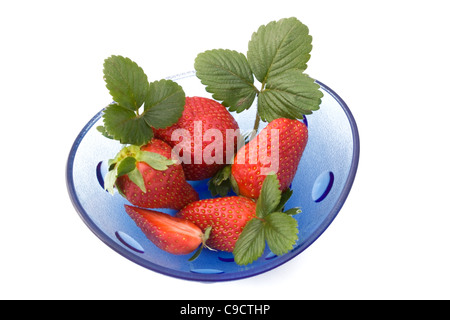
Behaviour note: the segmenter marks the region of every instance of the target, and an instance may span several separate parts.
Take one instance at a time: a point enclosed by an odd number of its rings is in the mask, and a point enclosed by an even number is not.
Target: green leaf
[[[222,102],[224,106],[228,107],[230,111],[237,111],[238,113],[250,108],[255,98],[258,91],[254,85],[254,78],[246,57],[241,53],[235,51],[219,49],[202,52],[196,57],[194,66],[197,76],[206,87],[207,91],[213,94],[213,98]]]
[[[283,212],[288,215],[293,215],[301,213],[303,211],[300,208],[296,207],[294,208],[289,209]]]
[[[230,181],[232,190],[234,191],[236,195],[239,195],[240,193],[238,184],[233,175],[230,175]]]
[[[146,193],[146,189],[144,180],[142,175],[140,171],[136,168],[134,170],[128,173],[128,176],[130,180],[134,183],[145,193]]]
[[[265,247],[265,238],[264,234],[265,230],[264,225],[264,221],[254,218],[247,223],[237,241],[233,253],[235,262],[239,265],[243,265],[250,264],[261,256],[264,251]]]
[[[203,250],[204,246],[202,245],[200,245],[196,251],[194,253],[188,260],[190,262],[191,262],[197,259],[200,255]]]
[[[278,205],[273,211],[276,212],[281,212],[283,209],[285,205],[292,195],[293,194],[293,190],[288,188],[282,192],[280,201]]]
[[[106,136],[118,140],[123,144],[142,145],[151,140],[153,136],[153,128],[165,128],[177,122],[181,116],[184,109],[185,99],[185,94],[181,86],[170,80],[155,81],[149,84],[147,77],[141,68],[135,62],[121,56],[112,56],[104,62],[104,77],[107,87],[115,102],[106,108],[103,115],[104,127],[100,127],[99,131]]]
[[[309,34],[308,28],[297,19],[293,18],[282,19],[278,21],[273,21],[266,25],[261,26],[252,36],[250,43],[249,41],[247,56],[249,64],[256,78],[263,84],[271,77],[276,76],[287,70],[295,68],[303,70],[307,69],[307,63],[310,58],[310,52],[312,49],[312,38]]]
[[[228,165],[218,171],[208,182],[208,188],[212,196],[214,197],[218,195],[222,196],[226,196],[232,189],[231,180],[230,181],[231,171],[231,165]]]
[[[127,174],[135,169],[136,169],[136,159],[132,157],[126,157],[117,164],[117,172],[116,176],[119,177],[123,175]]]
[[[276,175],[272,174],[266,177],[263,183],[260,196],[257,201],[256,206],[256,213],[257,217],[248,222],[237,241],[233,252],[236,263],[242,265],[248,264],[254,261],[260,257],[264,250],[266,240],[273,254],[281,255],[290,251],[298,238],[297,221],[291,216],[300,212],[299,208],[290,209],[286,213],[274,211],[283,206],[292,194],[290,190],[283,193],[279,190],[280,185]]]
[[[230,178],[231,172],[231,165],[228,165],[224,167],[215,174],[213,178],[214,182],[220,185],[222,183]]]
[[[168,166],[172,165],[176,163],[176,161],[167,158],[157,153],[145,151],[141,151],[137,153],[136,158],[137,161],[141,161],[146,163],[154,169],[156,170],[163,171],[168,169]]]
[[[108,160],[109,170],[105,177],[105,189],[112,194],[114,193],[114,188],[117,178],[127,174],[131,181],[137,185],[145,193],[146,189],[143,177],[136,165],[137,162],[144,162],[156,170],[160,170],[162,171],[168,169],[168,166],[175,164],[177,162],[167,158],[157,153],[145,151],[142,151],[139,146],[134,145],[130,145],[122,148],[113,159]]]
[[[225,181],[222,183],[218,185],[214,184],[211,179],[208,182],[208,188],[212,196],[214,197],[218,195],[223,196],[221,197],[227,196],[232,189],[231,182],[230,180]]]
[[[276,255],[281,255],[286,253],[292,249],[298,237],[297,221],[291,216],[281,212],[275,212],[265,217],[266,222],[264,226],[264,230],[267,243],[271,251]]]
[[[117,104],[111,104],[104,110],[103,119],[106,130],[115,140],[119,140],[123,144],[142,145],[150,141],[153,136],[153,130],[146,122],[144,118],[136,116],[135,112],[122,107]]]
[[[207,91],[213,94],[213,98],[221,101],[231,111],[241,112],[249,108],[254,100],[258,95],[258,112],[254,127],[257,127],[260,119],[266,122],[283,117],[293,119],[302,119],[304,114],[311,114],[313,110],[318,110],[323,95],[317,83],[302,72],[306,70],[312,48],[312,38],[307,27],[296,18],[292,17],[271,22],[262,26],[253,34],[248,46],[247,57],[235,51],[221,49],[206,51],[198,55],[194,65],[198,77],[205,86]],[[254,84],[254,75],[261,83],[261,90],[257,89]]]
[[[96,127],[97,131],[98,131],[104,136],[107,138],[112,139],[114,138],[110,135],[108,133],[106,130],[107,129],[103,126],[98,126]]]
[[[256,205],[256,215],[261,218],[263,218],[272,212],[278,205],[280,203],[281,197],[280,185],[276,175],[275,174],[271,174],[266,176],[263,183],[261,190],[260,196],[258,198]]]
[[[132,111],[137,111],[142,105],[147,97],[149,85],[147,77],[143,70],[134,62],[128,58],[120,56],[112,56],[104,60],[104,68],[103,70],[105,83],[108,89],[115,102],[122,107]]]
[[[203,249],[206,245],[206,242],[209,238],[212,228],[211,226],[208,226],[205,231],[202,237],[202,243],[191,258],[190,258],[187,260],[191,262],[197,259],[201,253]],[[211,250],[213,250],[212,248]]]
[[[114,193],[114,187],[117,177],[117,166],[115,166],[109,171],[107,173],[104,180],[104,186],[105,190],[109,192],[112,196]]]
[[[320,90],[320,86],[311,78],[298,69],[291,69],[268,79],[266,87],[259,95],[258,104],[258,114],[263,121],[269,122],[278,118],[302,119],[303,115],[310,114],[315,110],[318,110],[320,105],[323,94]]]
[[[145,101],[143,116],[148,125],[158,129],[159,128],[166,128],[176,123],[182,115],[185,103],[185,93],[180,85],[170,80],[161,80],[150,83],[149,93]]]

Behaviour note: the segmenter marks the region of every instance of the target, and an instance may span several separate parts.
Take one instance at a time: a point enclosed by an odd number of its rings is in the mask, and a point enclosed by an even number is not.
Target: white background
[[[449,106],[448,91],[450,68],[449,29],[447,1],[283,1],[135,1],[2,1],[0,5],[0,95],[1,113],[0,200],[0,298],[5,299],[450,299],[450,212],[447,201],[450,196],[449,151]],[[139,63],[152,81],[192,69],[196,53],[215,48],[226,48],[246,52],[251,34],[262,24],[294,15],[308,26],[313,37],[313,50],[307,73],[331,87],[347,102],[358,124],[361,142],[360,166],[351,193],[336,219],[315,243],[295,259],[270,272],[251,278],[231,282],[207,284],[181,280],[161,275],[132,263],[109,248],[86,227],[71,204],[65,184],[65,165],[70,148],[79,131],[111,99],[102,79],[102,61],[111,54],[126,55]]]

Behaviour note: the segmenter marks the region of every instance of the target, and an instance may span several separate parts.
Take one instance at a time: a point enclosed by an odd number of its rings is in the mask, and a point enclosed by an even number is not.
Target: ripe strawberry
[[[275,174],[270,174],[264,181],[260,196],[256,202],[251,199],[240,196],[235,196],[201,200],[193,202],[178,212],[175,217],[168,214],[146,209],[125,205],[125,210],[150,241],[163,250],[173,254],[181,255],[190,253],[199,248],[189,260],[191,261],[197,257],[205,246],[211,249],[232,252],[236,263],[240,265],[244,265],[252,262],[260,257],[264,251],[266,241],[274,254],[281,255],[292,249],[298,237],[297,221],[291,216],[302,211],[297,208],[293,208],[283,212],[283,208],[292,194],[291,190],[281,193],[279,186],[279,182]]]
[[[169,208],[179,210],[189,203],[199,199],[198,193],[193,188],[185,179],[181,164],[174,162],[171,158],[171,147],[163,141],[158,139],[152,139],[149,143],[141,147],[131,146],[124,148],[112,162],[114,167],[110,172],[112,181],[107,188],[112,189],[115,180],[116,187],[123,196],[134,205],[147,208]]]
[[[259,197],[263,182],[269,170],[274,170],[280,183],[280,190],[284,190],[289,187],[296,173],[303,152],[306,146],[308,138],[308,131],[306,125],[300,121],[283,118],[279,118],[272,121],[251,141],[239,150],[234,159],[231,169],[231,174],[235,181],[240,195],[246,196],[255,199]],[[272,130],[277,130],[278,136],[278,144],[272,136]],[[257,161],[251,158],[257,155]],[[261,139],[265,136],[268,139]]]
[[[237,196],[206,199],[193,202],[188,205],[176,214],[178,217],[187,219],[192,222],[205,231],[207,227],[212,227],[208,241],[206,243],[210,248],[223,251],[232,252],[239,237],[248,221],[256,217],[256,203],[252,200],[245,197]]]
[[[187,220],[171,216],[167,214],[151,210],[134,207],[125,204],[125,209],[129,216],[133,219],[136,224],[143,232],[147,238],[159,248],[167,252],[177,255],[189,254],[198,248],[205,240],[205,236],[200,228]]]
[[[239,129],[237,122],[225,107],[221,104],[211,99],[200,97],[186,97],[184,110],[180,119],[173,125],[164,129],[154,129],[155,137],[164,140],[173,147],[176,145],[181,149],[179,154],[181,159],[190,159],[188,164],[186,160],[182,163],[185,174],[187,180],[202,180],[212,177],[219,170],[225,166],[227,162],[226,153],[227,146],[226,139],[226,130],[231,129],[235,130]],[[222,136],[222,140],[217,148],[205,150],[208,146],[214,146],[215,136],[209,137],[205,137],[205,133],[210,129],[217,129]],[[176,129],[181,129],[185,131],[189,139],[180,141],[172,141],[172,135]],[[234,138],[234,148],[236,148],[238,138]],[[229,150],[232,158],[235,150]],[[185,156],[184,152],[190,153]]]

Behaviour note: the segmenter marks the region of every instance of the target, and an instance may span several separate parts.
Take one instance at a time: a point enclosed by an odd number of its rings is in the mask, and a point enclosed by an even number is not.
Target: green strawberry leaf
[[[261,190],[260,196],[258,198],[256,205],[256,215],[261,218],[265,217],[272,212],[276,208],[277,208],[280,202],[282,194],[280,190],[280,185],[276,175],[275,174],[271,174],[266,176],[263,183]]]
[[[212,196],[214,197],[218,195],[223,196],[221,197],[228,195],[228,194],[232,189],[232,184],[230,179],[231,177],[231,165],[228,165],[218,171],[208,182],[208,188]]]
[[[170,80],[161,80],[150,83],[149,89],[149,93],[145,101],[143,116],[148,125],[156,129],[165,128],[174,124],[182,115],[185,103],[185,94],[181,86]]]
[[[278,205],[273,211],[276,212],[282,212],[284,208],[285,205],[292,195],[293,194],[293,190],[288,188],[282,192],[279,204]]]
[[[275,255],[281,255],[286,253],[292,249],[294,245],[298,238],[297,234],[298,232],[297,225],[297,221],[291,216],[281,212],[275,212],[265,217],[266,224],[265,222],[264,228],[265,238],[270,249]]]
[[[114,138],[110,135],[109,135],[104,126],[98,126],[96,127],[97,131],[98,131],[105,137],[109,139],[113,139]]]
[[[239,195],[240,193],[238,184],[233,175],[230,175],[230,181],[232,190],[234,191],[236,195]]]
[[[294,208],[289,209],[283,212],[288,215],[293,215],[301,213],[303,211],[300,208],[296,207]]]
[[[103,115],[104,126],[100,126],[99,131],[105,136],[118,140],[123,144],[142,145],[153,139],[153,128],[165,128],[177,122],[181,116],[184,109],[185,99],[185,94],[181,86],[170,80],[162,80],[149,83],[147,77],[141,68],[135,62],[121,56],[112,56],[104,62],[104,80],[114,102],[105,108]]]
[[[323,93],[319,90],[320,86],[311,78],[298,69],[291,69],[267,79],[266,88],[260,94],[258,100],[258,113],[261,119],[268,122],[278,118],[302,119],[303,115],[310,114],[314,111],[319,109]]]
[[[197,56],[195,63],[195,67],[198,77],[215,99],[223,101],[224,105],[231,111],[241,112],[249,108],[256,97],[258,97],[258,105],[254,128],[258,129],[260,120],[268,122],[278,118],[302,119],[304,114],[310,114],[319,108],[323,94],[319,89],[319,85],[302,72],[306,70],[312,47],[312,38],[307,27],[294,17],[271,22],[262,26],[253,34],[248,46],[247,56],[235,51],[221,49],[205,51]],[[254,85],[254,76],[261,84],[259,91]]]
[[[196,252],[187,260],[191,262],[197,259],[201,253],[204,247],[207,247],[206,242],[209,239],[212,228],[211,226],[208,226],[205,231],[202,238],[202,243],[196,251]],[[212,248],[211,250],[213,250]]]
[[[122,107],[117,104],[111,104],[104,110],[103,117],[104,125],[107,132],[111,136],[116,140],[118,140],[123,144],[142,145],[150,141],[153,136],[153,130],[146,122],[145,118],[137,116],[135,112]]]
[[[265,230],[264,225],[264,221],[254,218],[247,223],[237,241],[233,252],[235,262],[239,265],[246,265],[251,263],[260,257],[264,251],[265,247],[265,238],[264,234]]]
[[[156,170],[162,171],[167,170],[169,166],[174,164],[177,162],[162,155],[153,152],[143,151],[137,145],[130,145],[122,148],[113,159],[108,160],[109,170],[105,177],[105,188],[109,193],[114,194],[114,188],[117,178],[126,174],[134,184],[135,183],[145,194],[146,189],[143,177],[136,165],[137,162],[144,162]]]
[[[142,105],[147,97],[149,84],[147,77],[143,70],[134,62],[128,58],[114,55],[104,60],[104,79],[111,95],[116,103],[125,108],[132,111],[138,110]]]
[[[204,246],[202,245],[199,246],[199,247],[194,253],[188,260],[190,262],[191,262],[197,259],[200,255],[203,250]]]
[[[114,193],[114,187],[117,177],[117,166],[114,166],[110,171],[109,170],[105,176],[104,182],[104,186],[105,190],[109,192],[112,196]]]
[[[136,168],[127,174],[130,180],[140,188],[142,192],[146,193],[146,188],[144,180],[142,175],[138,168]]]
[[[282,19],[278,21],[273,21],[266,25],[260,26],[258,30],[252,36],[251,40],[248,45],[248,51],[247,53],[248,61],[255,76],[263,85],[268,79],[290,69],[298,69],[305,70],[307,67],[307,63],[310,58],[310,52],[312,49],[312,38],[309,34],[308,27],[295,18]]]
[[[250,220],[244,228],[236,243],[233,253],[236,263],[240,265],[245,265],[251,263],[260,257],[264,251],[266,241],[273,253],[277,255],[281,255],[291,250],[298,238],[298,223],[292,216],[302,211],[298,208],[293,208],[283,212],[273,211],[283,207],[292,194],[292,190],[281,192],[279,189],[280,184],[275,174],[271,174],[266,177],[263,183],[260,196],[257,201],[256,208],[256,213],[257,217]]]
[[[136,159],[133,157],[126,157],[117,164],[117,172],[116,177],[120,177],[121,176],[129,173],[136,169]]]
[[[172,165],[176,163],[176,161],[167,158],[157,153],[145,151],[141,151],[137,153],[136,158],[137,161],[141,161],[146,163],[154,169],[159,171],[163,171],[168,169],[168,166]]]
[[[219,49],[217,50],[212,50],[201,53],[196,57],[194,66],[197,76],[206,87],[207,91],[213,94],[213,98],[222,102],[224,106],[228,107],[230,111],[237,111],[238,113],[250,108],[255,98],[258,91],[254,85],[254,78],[246,57],[242,54],[235,51]]]

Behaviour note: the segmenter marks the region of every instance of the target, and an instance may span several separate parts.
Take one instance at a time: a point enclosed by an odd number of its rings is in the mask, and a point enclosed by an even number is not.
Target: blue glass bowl
[[[239,266],[234,263],[232,254],[207,250],[203,251],[199,258],[192,262],[188,261],[189,256],[176,256],[162,251],[149,241],[126,213],[123,206],[127,201],[117,193],[113,197],[103,189],[103,178],[107,171],[107,160],[114,157],[122,146],[119,142],[107,139],[96,130],[96,126],[102,124],[102,111],[98,112],[85,126],[77,137],[69,154],[66,170],[67,188],[74,206],[83,221],[102,241],[118,253],[141,266],[166,275],[189,280],[206,281],[221,281],[234,280],[254,276],[273,269],[298,255],[316,240],[326,229],[337,215],[347,198],[356,174],[359,158],[359,137],[356,123],[349,109],[341,98],[324,84],[317,81],[324,94],[320,109],[305,118],[309,131],[309,139],[292,186],[294,193],[285,207],[301,207],[302,213],[296,215],[299,227],[299,238],[293,250],[283,256],[277,256],[271,253],[267,246],[262,257],[249,266]],[[169,78],[181,85],[188,96],[201,96],[210,97],[192,71]],[[233,113],[242,131],[251,130],[257,108],[253,106],[250,110],[240,114]],[[199,193],[201,198],[211,198],[205,181],[190,182]],[[176,211],[163,209],[159,211],[172,213]]]

